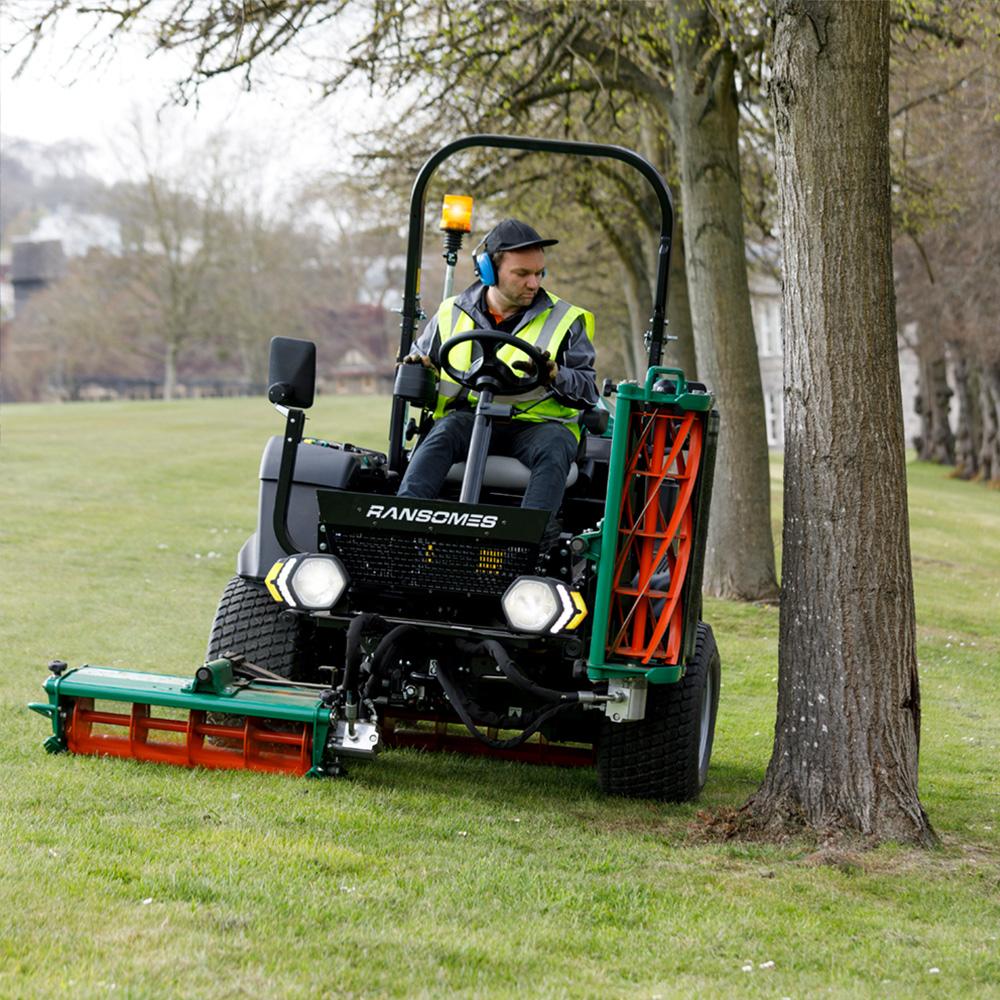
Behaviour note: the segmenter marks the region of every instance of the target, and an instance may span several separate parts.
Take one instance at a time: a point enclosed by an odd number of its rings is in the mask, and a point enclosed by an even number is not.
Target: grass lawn
[[[948,478],[940,467],[910,464],[910,502],[924,706],[920,789],[943,847],[927,853],[890,845],[865,853],[796,842],[775,845],[704,842],[697,810],[738,806],[761,780],[772,745],[777,670],[777,609],[714,601],[706,607],[722,652],[724,677],[713,767],[700,803],[682,807],[604,800],[591,773],[400,751],[352,768],[349,779],[323,782],[44,754],[48,723],[29,711],[51,658],[185,674],[201,662],[214,606],[255,519],[257,463],[265,436],[280,431],[279,418],[258,399],[7,407],[2,415],[0,550],[5,571],[0,596],[0,997],[769,997],[1000,997],[1000,494]],[[382,445],[386,399],[321,399],[307,434]],[[776,505],[780,500],[780,466],[773,466]]]

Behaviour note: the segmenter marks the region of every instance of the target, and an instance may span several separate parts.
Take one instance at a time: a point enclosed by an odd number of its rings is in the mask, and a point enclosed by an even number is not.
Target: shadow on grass
[[[462,801],[497,810],[543,810],[614,829],[659,827],[674,820],[686,824],[700,809],[737,808],[759,784],[763,773],[754,767],[724,763],[710,770],[708,784],[697,801],[685,803],[669,803],[606,796],[599,788],[594,767],[554,767],[443,752],[439,753],[411,750],[388,751],[371,764],[348,766],[348,781],[368,791]]]
[[[351,782],[372,790],[448,796],[484,803],[515,807],[545,798],[565,804],[587,801],[600,801],[604,798],[598,789],[595,769],[591,767],[555,767],[454,753],[399,749],[386,751],[376,761],[365,764],[348,763],[348,777]]]

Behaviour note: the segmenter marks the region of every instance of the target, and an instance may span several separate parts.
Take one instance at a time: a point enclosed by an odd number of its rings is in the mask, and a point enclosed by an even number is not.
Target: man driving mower
[[[472,254],[478,280],[457,296],[444,300],[405,360],[438,370],[438,392],[432,429],[417,448],[400,484],[399,497],[436,499],[453,464],[467,459],[474,422],[475,395],[465,390],[443,370],[442,361],[448,360],[453,368],[468,369],[475,363],[470,342],[455,346],[447,360],[439,358],[440,346],[454,336],[476,328],[507,333],[535,346],[548,362],[539,387],[532,392],[496,401],[513,403],[512,420],[494,422],[490,449],[513,456],[529,468],[530,478],[521,506],[549,511],[551,521],[560,507],[568,475],[580,441],[580,411],[596,406],[599,396],[596,384],[593,315],[547,292],[540,284],[545,275],[543,248],[559,242],[541,237],[535,229],[520,220],[508,219],[496,224]],[[512,368],[535,374],[535,365],[511,345],[498,353]]]

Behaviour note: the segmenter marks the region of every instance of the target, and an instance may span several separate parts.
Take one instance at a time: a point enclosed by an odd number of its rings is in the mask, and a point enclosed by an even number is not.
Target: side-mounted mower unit
[[[207,662],[186,678],[53,662],[46,703],[30,706],[53,720],[47,748],[198,766],[326,775],[341,773],[344,758],[371,758],[383,745],[459,750],[548,763],[596,764],[601,786],[607,793],[678,800],[696,797],[707,777],[719,694],[720,660],[711,628],[701,620],[701,579],[718,425],[712,394],[677,370],[660,366],[673,219],[670,193],[658,173],[638,155],[621,147],[499,136],[470,136],[447,145],[423,165],[412,192],[399,357],[408,355],[422,313],[418,290],[427,182],[442,160],[473,146],[617,159],[636,168],[652,186],[661,210],[657,281],[647,342],[650,366],[644,380],[604,388],[618,397],[613,418],[605,404],[581,416],[583,434],[560,514],[562,533],[553,541],[547,513],[519,508],[528,471],[513,459],[487,455],[492,423],[517,411],[517,397],[538,388],[538,377],[519,375],[506,364],[515,346],[538,373],[544,361],[532,345],[496,331],[470,330],[441,345],[440,360],[451,377],[478,397],[469,461],[453,468],[445,496],[432,501],[396,497],[411,441],[419,443],[431,425],[434,381],[423,365],[401,365],[395,388],[387,454],[304,436],[305,411],[314,401],[315,348],[308,342],[276,337],[272,344],[269,398],[285,416],[284,435],[270,439],[261,460],[258,528],[243,546],[211,629]],[[462,230],[444,225],[449,288]],[[474,363],[466,370],[454,365],[455,348],[471,341]]]

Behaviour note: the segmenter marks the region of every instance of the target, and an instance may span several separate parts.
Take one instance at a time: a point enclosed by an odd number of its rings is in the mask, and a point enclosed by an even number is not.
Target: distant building
[[[63,276],[67,268],[67,260],[60,240],[21,240],[13,242],[10,275],[10,280],[14,290],[14,314],[18,313],[32,296]]]
[[[48,210],[24,239],[35,242],[59,240],[68,258],[84,256],[92,249],[101,249],[112,254],[120,254],[122,246],[120,221],[102,213],[84,212],[63,203]]]
[[[915,440],[921,433],[921,419],[916,409],[916,398],[920,391],[920,364],[916,353],[909,344],[916,340],[916,323],[909,323],[901,331],[899,351],[904,430],[905,440],[907,447],[912,447]],[[958,400],[954,396],[951,401],[951,419],[953,423],[958,417]]]
[[[764,401],[768,448],[783,451],[784,443],[783,406],[783,346],[781,324],[781,288],[773,278],[751,273],[751,300]],[[915,409],[915,398],[918,391],[918,365],[913,351],[905,345],[901,337],[899,353],[905,441],[909,446],[919,431],[919,418]]]
[[[321,391],[327,393],[391,394],[395,375],[395,360],[398,347],[398,317],[378,304],[356,303],[347,307],[325,310],[315,317],[308,336],[317,341],[318,355],[317,381]]]
[[[11,281],[11,255],[9,250],[5,248],[0,251],[0,322],[8,320],[12,317],[14,308],[14,290]]]
[[[768,448],[781,450],[784,443],[783,410],[783,353],[781,323],[781,294],[779,285],[772,279],[751,273],[751,303],[763,392]]]

